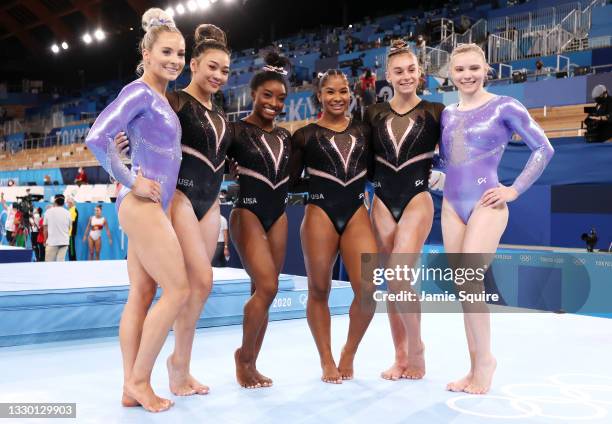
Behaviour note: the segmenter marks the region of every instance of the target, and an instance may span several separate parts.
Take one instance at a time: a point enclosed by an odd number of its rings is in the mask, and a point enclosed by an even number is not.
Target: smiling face
[[[100,206],[96,206],[95,209],[95,215],[98,219],[99,218],[102,216],[102,210]]]
[[[415,93],[418,86],[421,74],[417,58],[413,53],[402,53],[390,57],[388,63],[386,75],[386,79],[392,86],[395,94],[407,96]]]
[[[347,79],[341,75],[331,75],[326,78],[317,95],[318,99],[322,106],[323,113],[331,115],[335,117],[346,115],[350,104],[350,91]]]
[[[259,118],[265,121],[272,121],[282,112],[287,94],[285,85],[282,82],[274,80],[268,80],[258,86],[256,90],[252,91],[253,105],[254,113],[259,116]]]
[[[472,95],[483,89],[487,74],[488,66],[480,54],[473,51],[467,51],[453,56],[451,62],[451,78],[453,83],[458,89],[461,94]]]
[[[181,33],[165,31],[160,32],[150,49],[143,49],[144,68],[146,73],[150,73],[158,79],[168,81],[172,81],[176,80],[184,68],[185,62],[185,43]]]
[[[222,86],[227,83],[229,77],[230,67],[230,60],[229,56],[225,51],[217,49],[207,49],[199,56],[191,59],[190,66],[192,73],[192,79],[204,93],[213,94],[217,93]]]

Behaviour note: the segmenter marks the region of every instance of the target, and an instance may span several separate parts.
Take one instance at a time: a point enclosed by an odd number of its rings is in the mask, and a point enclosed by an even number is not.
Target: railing
[[[548,33],[544,38],[544,47],[543,51],[539,54],[543,56],[557,54],[563,52],[566,46],[574,40],[574,35],[559,26]]]
[[[610,35],[605,35],[607,36],[602,36],[591,38],[588,41],[588,48],[591,49],[599,48],[608,47],[612,46],[612,36]]]
[[[512,30],[523,29],[529,29],[535,27],[547,27],[551,28],[557,25],[565,17],[574,10],[582,10],[581,2],[574,2],[531,12],[508,16],[488,19],[488,27],[490,32],[495,33]]]
[[[517,59],[517,50],[516,43],[513,39],[501,37],[500,35],[490,34],[488,41],[487,58],[490,63],[497,63],[511,61]],[[517,31],[510,31],[510,36],[518,37]]]
[[[487,21],[483,19],[480,19],[465,32],[462,34],[455,34],[454,43],[454,48],[457,44],[466,43],[478,43],[486,39],[487,31]]]
[[[423,65],[426,74],[443,77],[447,77],[448,71],[448,65],[450,58],[449,52],[436,48],[429,47],[425,47],[425,61]]]

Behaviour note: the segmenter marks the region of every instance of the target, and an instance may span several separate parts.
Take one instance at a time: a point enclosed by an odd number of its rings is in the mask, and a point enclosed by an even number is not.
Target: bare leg
[[[122,314],[119,329],[119,339],[122,353],[124,374],[124,384],[128,381],[139,347],[143,325],[147,313],[156,293],[157,285],[151,278],[141,264],[135,254],[134,249],[131,245],[128,245],[128,258],[127,265],[130,284],[130,288],[127,301]],[[138,402],[124,393],[122,400],[122,406],[140,406]]]
[[[197,394],[203,395],[209,393],[209,387],[201,383],[190,374],[190,365],[196,326],[212,287],[213,276],[207,244],[216,244],[219,231],[219,207],[216,203],[198,222],[190,202],[182,192],[176,191],[173,199],[171,211],[172,222],[178,238],[184,256],[191,293],[190,297],[178,315],[174,324],[175,346],[173,353],[167,360],[170,390],[174,395],[185,396]]]
[[[463,390],[468,393],[477,394],[483,394],[489,391],[496,366],[496,361],[491,351],[490,313],[481,311],[472,313],[465,311],[464,316],[465,327],[472,336],[468,340],[468,346],[473,364],[473,375],[469,383]],[[477,207],[472,214],[468,222],[462,248],[462,253],[491,253],[489,264],[492,259],[508,221],[508,209],[506,205],[500,208]],[[480,310],[483,305],[486,309],[486,304],[476,306]]]
[[[268,241],[270,245],[273,259],[276,268],[277,276],[282,272],[286,253],[286,249],[288,225],[286,214],[283,214],[273,225],[269,230],[267,234]],[[263,343],[263,341],[268,325],[269,313],[267,313],[258,334],[257,338],[255,356],[255,364]],[[273,381],[269,378],[263,375],[257,370],[258,378],[262,381],[262,385],[272,385]],[[252,295],[254,292],[255,288],[252,284]]]
[[[179,312],[189,297],[189,287],[183,257],[178,240],[169,220],[159,205],[137,197],[130,192],[123,200],[119,213],[120,224],[128,235],[134,254],[152,279],[162,286],[163,293],[158,302],[149,310],[144,321],[138,350],[130,373],[124,385],[124,392],[152,413],[165,410],[172,406],[172,402],[156,396],[150,384],[151,373],[156,359],[169,331]]]
[[[444,249],[447,254],[454,254],[461,253],[464,238],[467,227],[449,203],[444,198],[441,211],[441,222],[443,237]],[[462,391],[469,383],[473,375],[474,364],[472,356],[470,353],[470,369],[464,378],[448,383],[446,388],[451,391],[458,392]],[[466,335],[468,342],[468,346],[472,343],[473,337],[469,328],[465,326]]]
[[[366,208],[363,206],[353,215],[340,239],[340,252],[348,273],[354,296],[349,312],[350,320],[347,341],[343,348],[338,368],[343,380],[352,379],[354,374],[353,363],[357,349],[373,317],[376,306],[373,296],[375,288],[371,281],[363,281],[361,270],[361,253],[377,253],[376,242]]]
[[[94,260],[100,260],[101,244],[101,238],[100,238],[94,242],[94,249],[95,253]]]
[[[88,260],[93,260],[94,250],[94,242],[92,238],[88,236]]]
[[[307,320],[320,356],[322,371],[322,381],[330,383],[342,383],[342,378],[334,360],[331,349],[331,318],[328,304],[333,266],[336,260],[339,247],[339,236],[326,213],[320,207],[310,204],[306,206],[300,232],[302,247],[308,279],[308,296],[306,312]]]
[[[278,274],[272,251],[273,247],[258,218],[251,211],[244,209],[235,209],[230,216],[230,230],[233,240],[245,269],[251,278],[255,287],[253,294],[244,306],[243,337],[242,345],[235,353],[237,380],[242,387],[248,388],[269,387],[273,382],[256,371],[256,364],[257,354],[267,325],[268,311],[277,293],[278,287]],[[284,215],[275,226],[277,231],[283,232],[286,240],[287,225]],[[271,233],[276,229],[272,228]]]
[[[372,220],[379,247],[382,253],[391,253],[395,254],[408,253],[416,254],[410,256],[406,255],[406,259],[416,259],[416,255],[422,251],[423,245],[431,229],[433,221],[433,204],[431,196],[427,191],[415,196],[405,208],[400,221],[396,224],[394,218],[382,202],[375,197],[372,213]],[[395,349],[395,363],[380,375],[385,379],[394,380],[401,378],[420,379],[425,375],[424,346],[421,338],[420,313],[420,306],[417,302],[409,305],[409,311],[399,312],[393,302],[388,302],[388,312]],[[393,293],[406,288],[404,284],[390,283],[389,288]],[[410,266],[416,265],[411,262]]]

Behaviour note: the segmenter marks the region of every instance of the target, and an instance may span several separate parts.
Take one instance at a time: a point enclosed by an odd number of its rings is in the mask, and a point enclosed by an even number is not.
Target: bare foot
[[[133,398],[129,396],[124,392],[122,396],[121,404],[125,407],[136,407],[141,405]]]
[[[273,384],[273,380],[268,377],[267,377],[262,374],[256,369],[255,370],[258,381],[259,381],[262,387],[271,387]]]
[[[323,382],[335,384],[342,384],[342,378],[341,374],[333,361],[330,363],[322,363],[322,375],[321,379]]]
[[[398,380],[402,378],[404,369],[408,366],[407,362],[401,362],[396,360],[392,366],[386,370],[381,373],[381,378],[388,380],[394,380],[392,381]]]
[[[235,352],[236,376],[238,382],[242,387],[251,389],[254,388],[261,388],[262,386],[253,363],[247,363],[240,360],[240,353],[241,349],[239,347]]]
[[[413,352],[409,352],[408,357],[407,364],[402,372],[401,378],[412,379],[421,379],[424,377],[425,373],[424,344],[421,344],[421,347],[417,350]]]
[[[353,364],[355,352],[349,352],[344,348],[343,348],[338,366],[338,370],[343,380],[352,380],[354,375]]]
[[[471,380],[473,376],[473,372],[471,369],[470,372],[464,377],[463,378],[447,384],[446,389],[447,390],[454,392],[461,392],[469,385]]]
[[[177,396],[187,396],[197,394],[204,395],[209,393],[209,387],[200,383],[187,371],[183,371],[178,367],[176,365],[173,360],[173,354],[167,358],[167,366],[169,377],[169,383],[171,392]]]
[[[491,354],[489,356],[480,361],[476,360],[472,379],[470,382],[463,390],[464,392],[472,394],[484,394],[488,392],[490,388],[496,367],[496,360]]]
[[[124,385],[124,392],[126,399],[130,398],[142,406],[146,410],[150,412],[159,412],[166,411],[175,404],[171,400],[158,397],[153,391],[149,383],[148,382],[136,384],[127,381]]]

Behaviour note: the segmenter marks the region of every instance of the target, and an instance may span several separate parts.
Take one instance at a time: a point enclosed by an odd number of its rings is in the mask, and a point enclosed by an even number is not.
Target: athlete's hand
[[[229,164],[229,170],[230,178],[233,180],[237,180],[239,179],[238,168],[238,164],[234,159],[230,159]]]
[[[112,245],[113,242],[111,238],[109,238],[109,245]]]
[[[505,203],[513,201],[517,198],[519,194],[515,188],[511,187],[507,187],[500,184],[499,186],[488,190],[483,194],[480,200],[480,204],[485,207],[490,206],[494,208],[500,206]]]
[[[85,235],[82,239],[82,242],[85,242],[86,241],[86,237]]]
[[[129,140],[126,133],[124,132],[120,132],[115,136],[114,140],[115,144],[115,148],[120,155],[126,157],[128,157],[130,148],[129,144]]]
[[[131,190],[136,196],[147,198],[157,203],[161,203],[161,187],[159,183],[153,180],[148,179],[143,176],[141,170],[139,170],[134,183]]]

